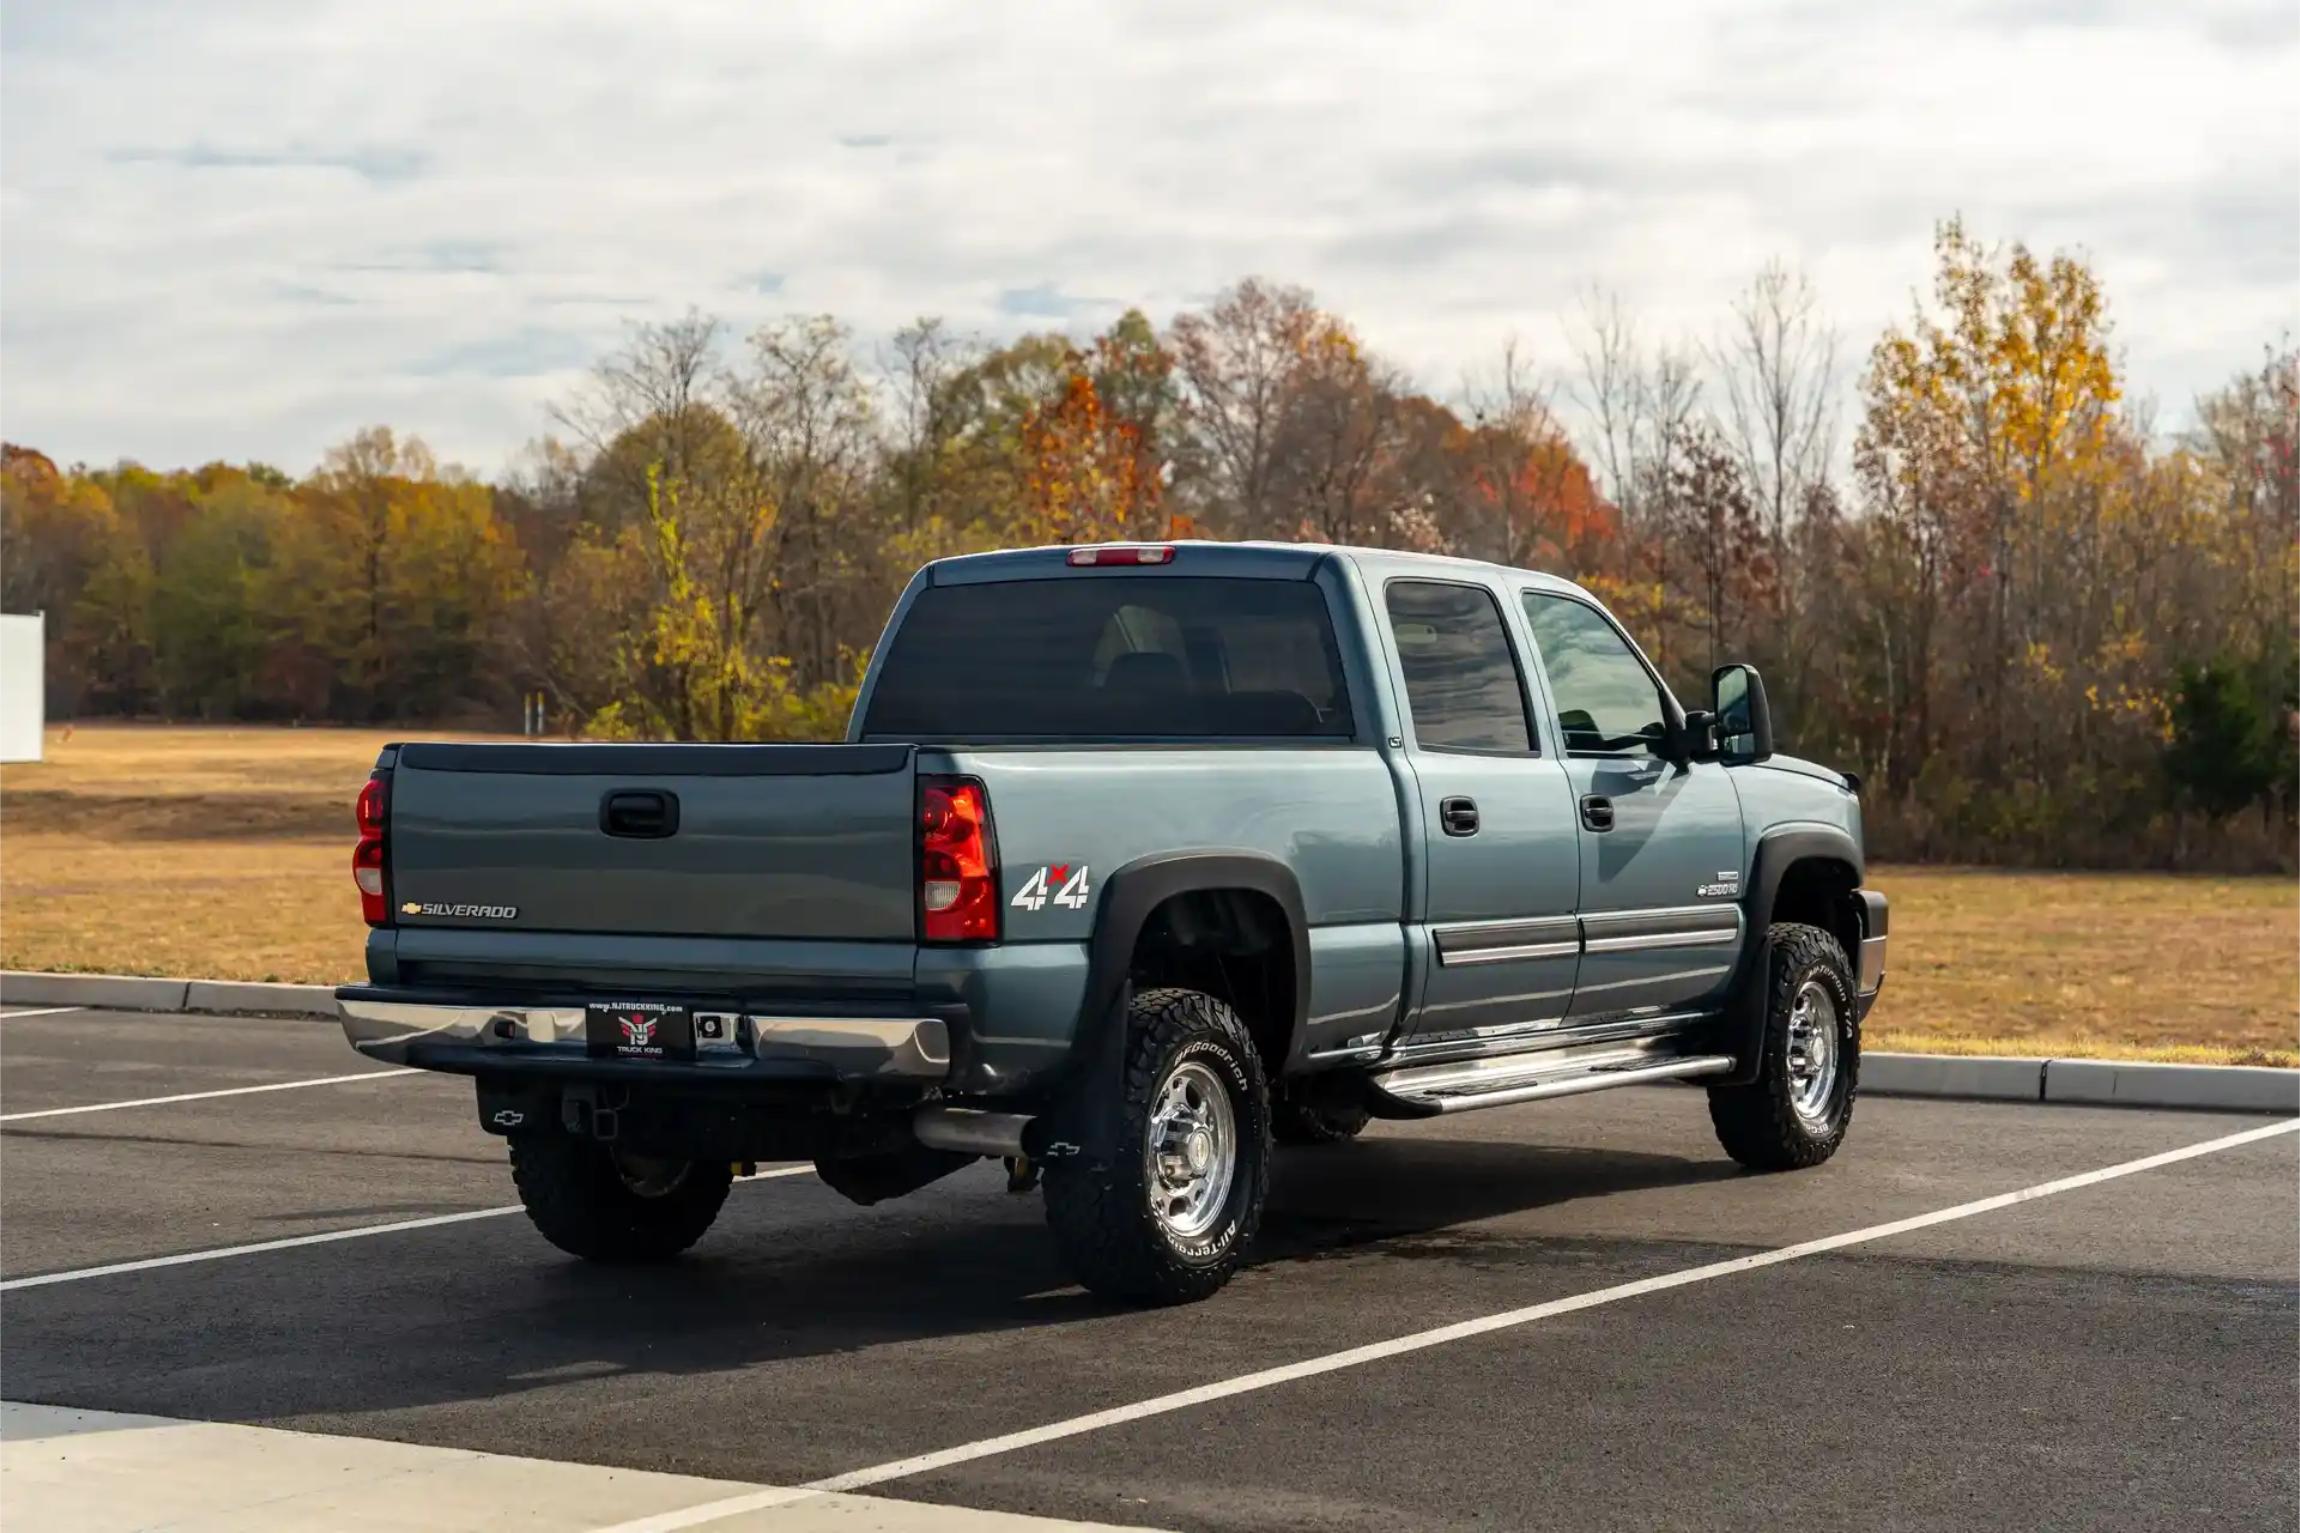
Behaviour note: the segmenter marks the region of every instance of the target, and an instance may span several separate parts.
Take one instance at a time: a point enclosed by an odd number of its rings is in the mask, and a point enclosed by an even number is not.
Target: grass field
[[[0,967],[329,982],[358,977],[363,934],[349,873],[352,800],[381,743],[405,731],[84,726],[50,731],[46,762],[0,768]],[[2300,1065],[2300,886],[2288,879],[1874,867],[1869,879],[1894,901],[1888,988],[1871,1020],[1868,1046],[1949,1052],[2045,1053]]]

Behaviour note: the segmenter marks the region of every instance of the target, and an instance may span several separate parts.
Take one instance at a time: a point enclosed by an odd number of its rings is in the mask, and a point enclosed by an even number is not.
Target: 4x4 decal
[[[1051,864],[1037,867],[1009,902],[1012,907],[1034,911],[1043,909],[1050,899],[1054,904],[1082,911],[1088,903],[1090,893],[1089,868],[1086,864]]]

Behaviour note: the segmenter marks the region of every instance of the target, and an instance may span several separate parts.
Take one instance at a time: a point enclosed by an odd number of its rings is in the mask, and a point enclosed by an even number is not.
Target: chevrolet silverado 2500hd
[[[934,562],[900,596],[839,745],[406,743],[385,747],[359,800],[355,874],[368,924],[367,983],[338,991],[349,1041],[371,1058],[473,1077],[481,1124],[506,1138],[516,1187],[541,1234],[577,1256],[617,1262],[672,1257],[705,1233],[744,1163],[799,1159],[859,1203],[903,1194],[984,1156],[1003,1158],[1018,1189],[1041,1180],[1051,1232],[1086,1286],[1136,1302],[1200,1299],[1235,1271],[1261,1218],[1273,1144],[1346,1141],[1372,1117],[1415,1118],[1663,1080],[1700,1085],[1725,1153],[1760,1170],[1813,1166],[1838,1149],[1855,1105],[1861,1024],[1882,984],[1888,907],[1865,878],[1856,781],[1775,753],[1762,679],[1747,666],[1720,667],[1700,711],[1684,710],[1606,608],[1567,581],[1487,564],[1365,549],[1189,543],[1017,550]]]

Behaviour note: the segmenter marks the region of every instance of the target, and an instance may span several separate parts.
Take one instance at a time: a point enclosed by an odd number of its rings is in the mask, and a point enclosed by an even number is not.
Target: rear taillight
[[[923,940],[930,942],[996,942],[1000,929],[997,869],[986,791],[979,780],[961,777],[925,777],[920,780],[919,813],[920,926]]]
[[[385,844],[388,779],[378,774],[362,786],[355,805],[359,836],[352,861],[355,883],[359,889],[362,916],[370,926],[384,926],[390,922],[385,882]]]
[[[1169,564],[1173,561],[1176,550],[1172,545],[1101,545],[1070,549],[1066,561],[1073,566],[1152,566]]]

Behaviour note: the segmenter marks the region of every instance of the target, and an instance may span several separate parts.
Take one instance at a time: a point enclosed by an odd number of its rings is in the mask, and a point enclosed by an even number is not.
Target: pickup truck
[[[1725,1154],[1757,1170],[1811,1167],[1835,1153],[1853,1115],[1861,1025],[1882,984],[1888,905],[1865,886],[1857,780],[1775,752],[1763,680],[1747,665],[1719,667],[1705,708],[1686,711],[1605,606],[1566,580],[1483,563],[1362,548],[1182,542],[1011,550],[932,562],[909,582],[873,655],[843,744],[402,743],[384,747],[356,806],[368,982],[337,991],[350,1044],[373,1059],[473,1077],[481,1126],[504,1137],[522,1203],[548,1241],[593,1261],[665,1260],[701,1237],[746,1166],[810,1159],[828,1186],[866,1205],[996,1156],[1018,1192],[1041,1186],[1052,1236],[1084,1286],[1129,1303],[1203,1299],[1238,1269],[1262,1216],[1274,1144],[1336,1144],[1377,1118],[1411,1119],[1661,1081],[1700,1084]]]

